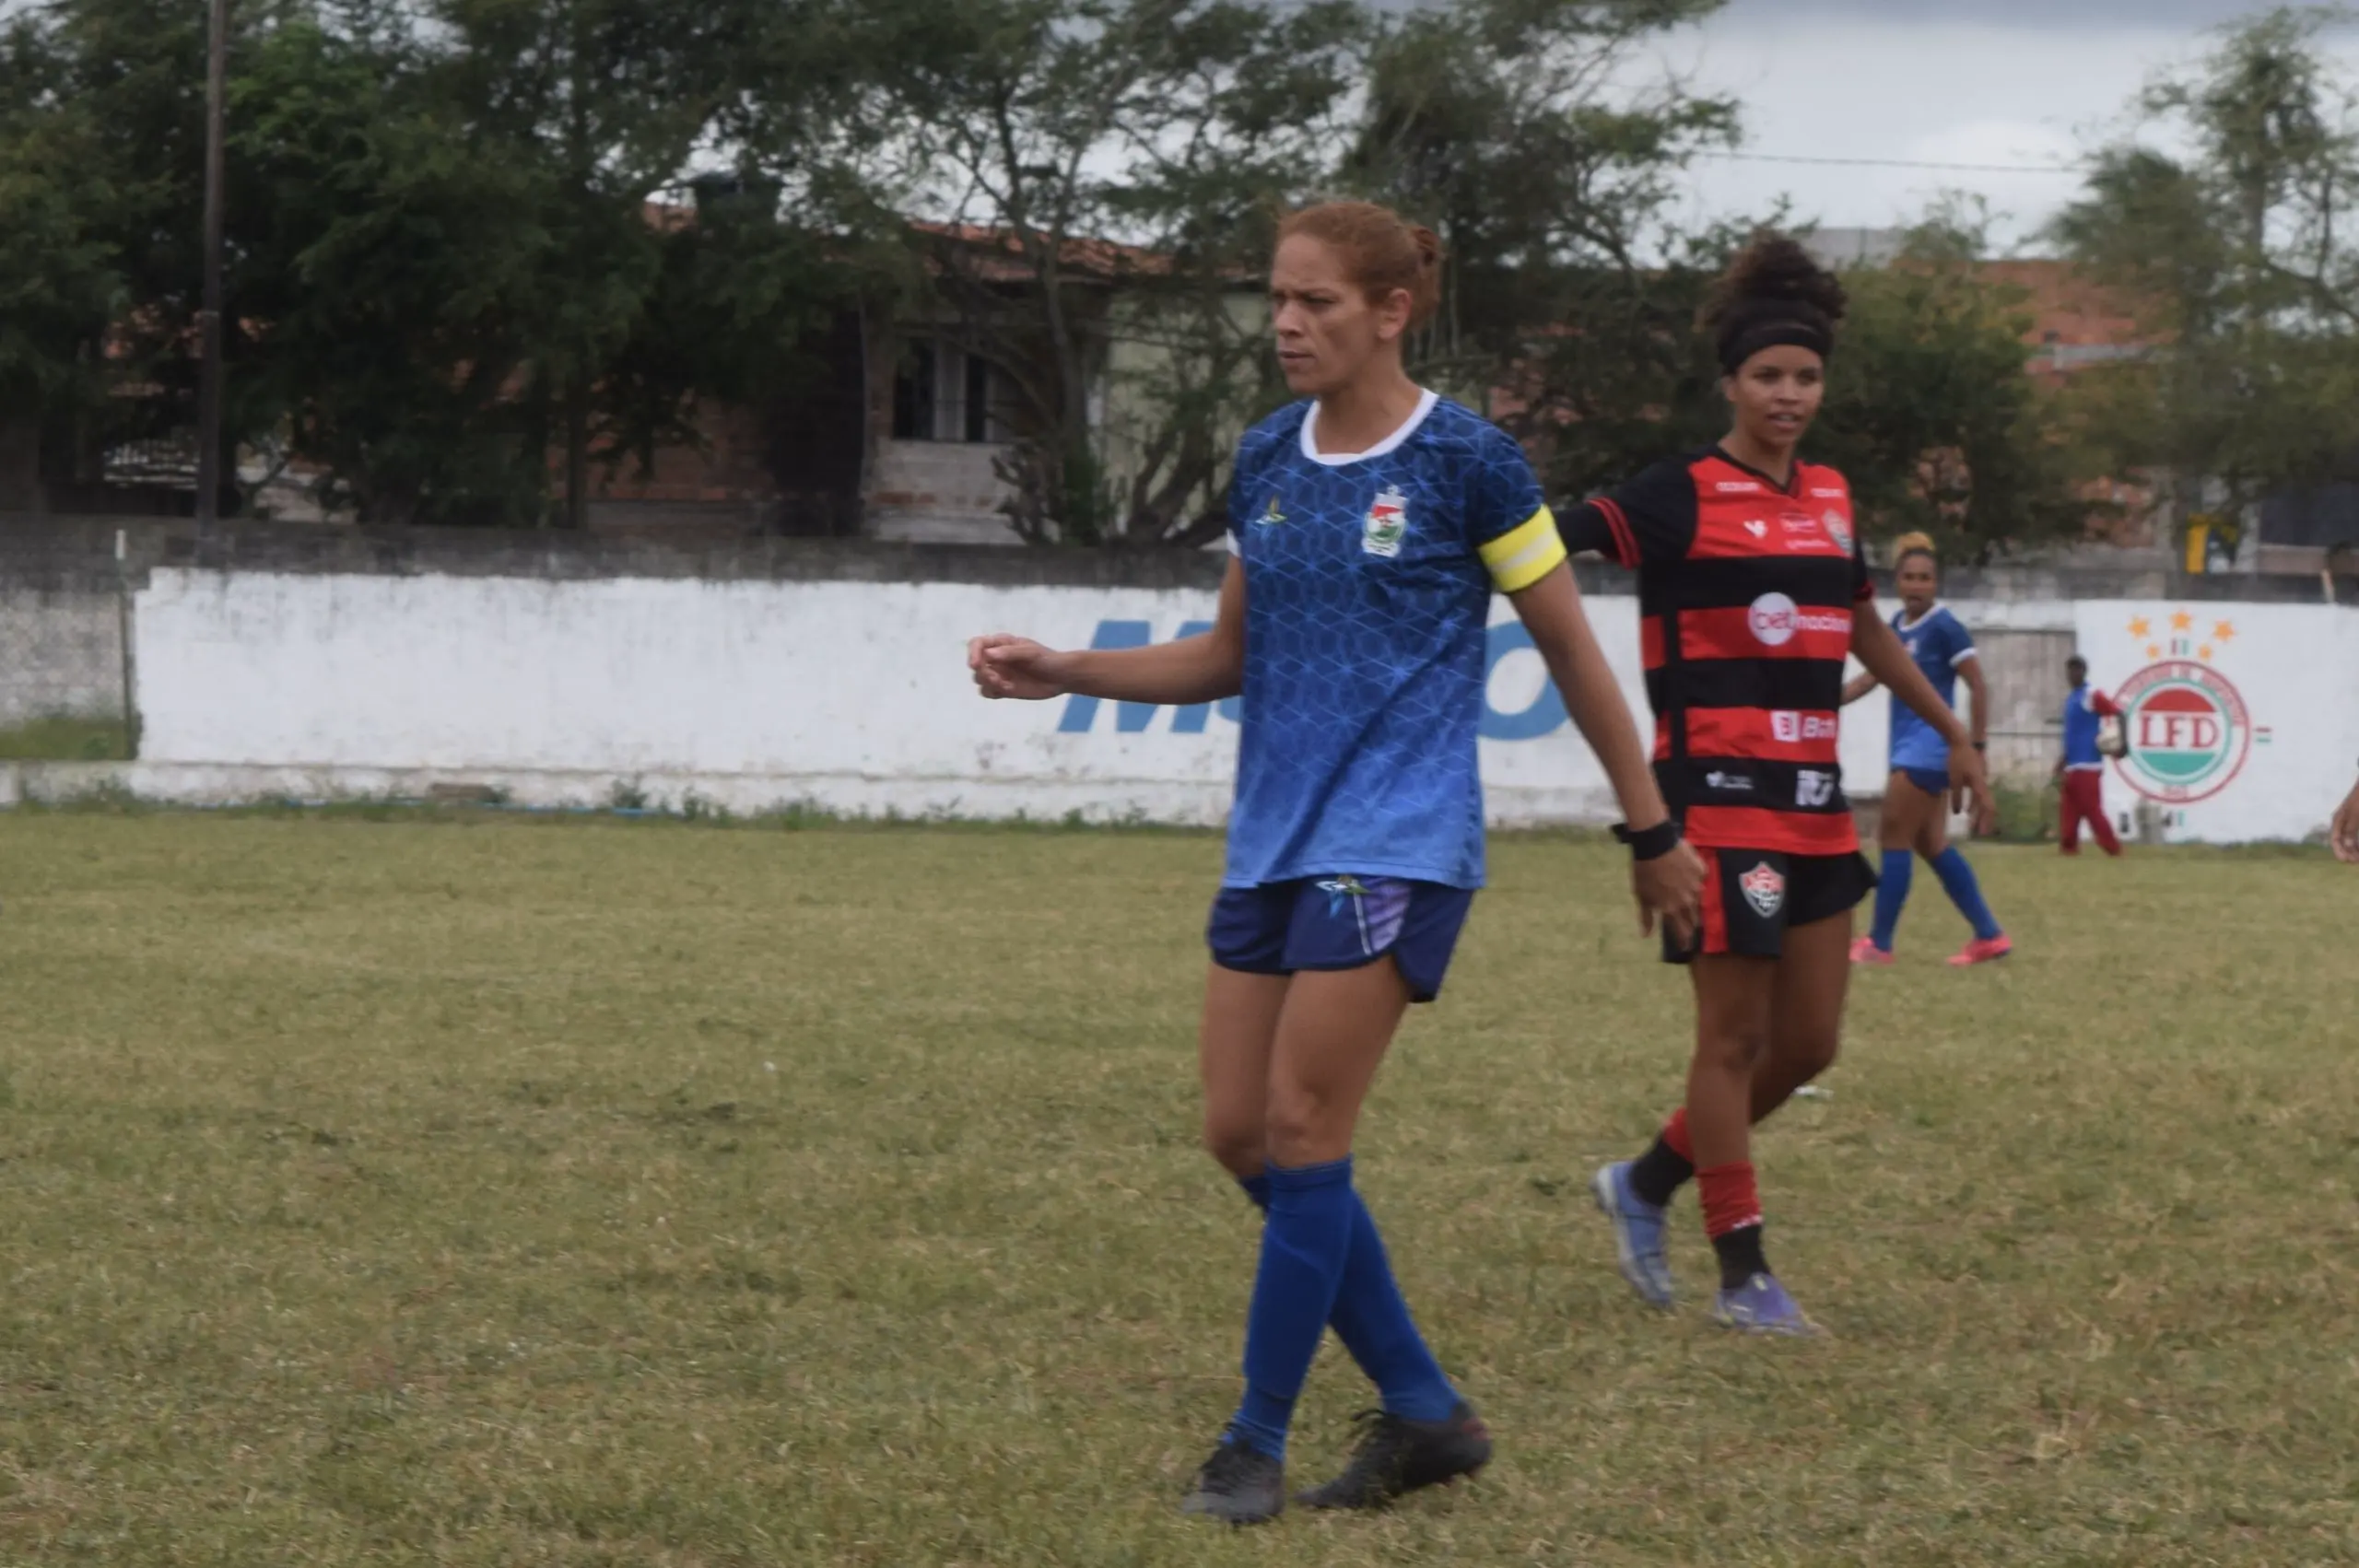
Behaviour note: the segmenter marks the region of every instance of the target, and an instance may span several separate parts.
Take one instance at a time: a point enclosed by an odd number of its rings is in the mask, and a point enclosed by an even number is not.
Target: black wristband
[[[1667,817],[1663,822],[1645,830],[1633,831],[1625,824],[1616,824],[1613,830],[1617,840],[1630,848],[1634,860],[1643,862],[1661,859],[1675,850],[1683,841],[1683,834],[1676,819]]]

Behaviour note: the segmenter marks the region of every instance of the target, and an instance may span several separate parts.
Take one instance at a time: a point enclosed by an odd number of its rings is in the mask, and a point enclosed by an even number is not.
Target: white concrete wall
[[[437,781],[483,782],[533,803],[600,803],[621,780],[673,803],[690,791],[740,812],[804,801],[844,811],[1216,822],[1226,810],[1237,726],[1224,712],[1130,709],[1109,703],[987,704],[974,696],[962,660],[968,635],[1005,628],[1069,647],[1129,634],[1164,641],[1214,613],[1210,592],[964,585],[286,575],[159,570],[136,605],[143,792],[184,798],[420,790]],[[2298,837],[2322,825],[2359,755],[2359,611],[2210,607],[2201,614],[2238,623],[2238,635],[2212,650],[2271,736],[2218,794],[2185,809],[2174,833],[2211,838]],[[1614,814],[1602,777],[1545,685],[1540,660],[1498,603],[1482,761],[1495,822],[1602,822]],[[2123,642],[2133,619],[2176,607],[1959,605],[1972,625],[2074,626],[2109,689],[2149,661]],[[1873,793],[1884,774],[1885,704],[1872,700],[1848,711],[1843,755],[1856,792]],[[1597,597],[1590,610],[1634,708],[1643,714],[1635,601]],[[2343,673],[2340,694],[2318,683],[2330,657]]]

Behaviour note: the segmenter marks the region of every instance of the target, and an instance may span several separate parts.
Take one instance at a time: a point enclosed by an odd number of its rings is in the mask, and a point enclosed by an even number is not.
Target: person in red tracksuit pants
[[[2081,824],[2087,822],[2098,844],[2109,857],[2121,855],[2121,846],[2107,817],[2102,802],[2102,780],[2105,759],[2098,743],[2103,718],[2120,716],[2121,710],[2107,695],[2089,685],[2087,662],[2077,655],[2069,660],[2066,668],[2071,689],[2063,713],[2063,752],[2054,776],[2062,783],[2059,843],[2064,855],[2078,855]]]

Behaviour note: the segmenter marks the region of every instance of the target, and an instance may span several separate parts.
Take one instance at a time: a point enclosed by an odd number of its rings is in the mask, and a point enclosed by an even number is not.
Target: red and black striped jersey
[[[1698,847],[1833,856],[1857,850],[1858,833],[1841,786],[1838,719],[1854,607],[1873,594],[1856,530],[1848,483],[1833,469],[1798,462],[1784,486],[1715,448],[1655,465],[1613,492],[1572,510],[1561,531],[1570,551],[1595,551],[1638,571],[1646,685],[1657,720],[1654,766],[1667,802]]]

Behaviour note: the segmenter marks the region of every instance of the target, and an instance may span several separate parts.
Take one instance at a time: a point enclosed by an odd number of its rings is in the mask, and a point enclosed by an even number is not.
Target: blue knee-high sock
[[[1271,1199],[1247,1329],[1243,1368],[1247,1389],[1227,1435],[1282,1461],[1290,1417],[1334,1305],[1354,1235],[1350,1158],[1297,1169],[1273,1165],[1267,1172]]]
[[[1886,953],[1892,951],[1897,925],[1909,895],[1913,873],[1913,855],[1907,849],[1888,849],[1884,850],[1872,934],[1874,946]]]
[[[1384,1410],[1396,1416],[1414,1421],[1447,1420],[1460,1398],[1417,1329],[1390,1267],[1389,1257],[1373,1218],[1354,1188],[1352,1243],[1329,1322],[1348,1352],[1379,1390]],[[1239,1178],[1239,1185],[1259,1208],[1269,1209],[1269,1180],[1266,1175]]]
[[[1973,869],[1956,846],[1951,846],[1931,862],[1946,893],[1970,924],[1978,940],[1991,941],[2001,935],[2001,929],[1985,901]]]

